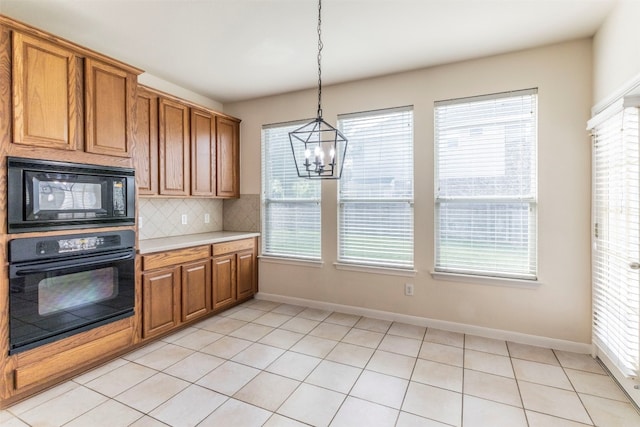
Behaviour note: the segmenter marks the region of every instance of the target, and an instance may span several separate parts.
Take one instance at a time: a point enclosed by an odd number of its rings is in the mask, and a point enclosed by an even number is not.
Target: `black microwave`
[[[135,169],[125,168],[9,157],[7,161],[8,211],[8,232],[13,233],[118,226],[135,224]]]

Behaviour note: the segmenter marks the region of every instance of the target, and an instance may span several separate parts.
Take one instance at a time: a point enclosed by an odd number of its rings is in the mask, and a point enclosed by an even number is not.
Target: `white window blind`
[[[512,278],[536,279],[537,270],[536,233],[537,165],[537,89],[437,102],[435,106],[435,207],[436,251],[435,270],[441,272]]]
[[[593,218],[593,341],[627,377],[638,377],[640,365],[639,339],[640,335],[640,289],[639,270],[633,263],[640,262],[640,188],[638,107],[620,108],[617,113],[598,123],[593,129],[593,185],[592,190]]]
[[[288,134],[300,126],[300,122],[263,126],[262,136],[262,251],[264,255],[298,258],[321,259],[321,205],[321,191],[320,182],[299,178],[297,174]]]
[[[379,266],[413,268],[413,107],[404,107],[338,116],[338,127],[349,141],[342,178],[339,182],[339,251],[338,258],[340,262]]]

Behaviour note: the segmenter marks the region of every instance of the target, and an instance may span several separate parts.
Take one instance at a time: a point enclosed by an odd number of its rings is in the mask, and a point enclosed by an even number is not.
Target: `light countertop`
[[[202,245],[218,243],[260,236],[261,233],[253,232],[219,231],[214,232],[176,236],[148,239],[139,241],[138,250],[139,254],[144,254],[185,248]]]

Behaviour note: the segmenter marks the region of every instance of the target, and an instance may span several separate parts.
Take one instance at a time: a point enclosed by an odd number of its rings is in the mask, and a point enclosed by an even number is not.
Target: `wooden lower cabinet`
[[[253,296],[257,290],[257,276],[256,253],[255,249],[237,253],[237,298],[240,300]]]
[[[205,315],[211,311],[211,245],[196,247],[150,254],[142,257],[143,270],[142,279],[143,288],[142,299],[142,338],[146,339],[170,331],[182,323],[190,321]]]
[[[46,350],[33,351],[31,355],[27,354],[18,356],[18,362],[19,366],[15,369],[14,386],[16,390],[20,390],[38,385],[65,372],[72,371],[83,365],[90,365],[111,352],[123,349],[132,344],[132,335],[129,320],[118,324],[110,325],[110,329],[124,326],[124,328],[66,350],[57,349],[47,357],[43,357],[33,363],[29,363],[29,359],[37,353],[45,354]]]
[[[116,355],[125,351],[134,344],[135,326],[134,317],[128,317],[45,345],[9,356],[4,364],[0,364],[0,409],[26,397],[80,373],[85,370],[105,362]]]
[[[223,308],[232,304],[236,301],[235,285],[236,283],[236,255],[234,254],[215,257],[213,263],[214,290],[213,293],[213,309],[215,310]]]
[[[175,266],[143,274],[143,324],[142,322],[143,337],[146,338],[166,332],[179,325],[179,308],[180,266]]]
[[[207,314],[211,309],[211,260],[208,259],[187,264],[182,266],[181,300],[182,304],[181,317],[181,321],[186,322]]]
[[[226,307],[252,296],[257,290],[256,245],[255,239],[244,239],[236,241],[228,242],[213,245],[213,275],[214,279],[213,306],[214,310]]]
[[[171,330],[180,324],[200,317],[208,313],[211,309],[211,259],[206,259],[200,261],[169,267],[143,274],[143,338],[151,337]]]
[[[253,296],[257,290],[257,246],[255,237],[217,244],[142,255],[143,272],[142,277],[142,338],[146,339],[168,332],[181,325],[203,317],[213,312],[221,311]]]

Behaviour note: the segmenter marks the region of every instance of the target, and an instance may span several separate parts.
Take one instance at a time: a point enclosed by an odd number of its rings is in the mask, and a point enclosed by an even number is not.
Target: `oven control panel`
[[[80,235],[72,235],[39,237],[14,239],[10,241],[9,248],[9,262],[16,262],[30,261],[38,259],[63,257],[70,254],[95,253],[102,253],[106,251],[110,251],[129,248],[133,248],[135,241],[135,235],[133,231],[129,230],[100,233],[102,232]]]
[[[69,239],[61,239],[56,242],[40,242],[37,246],[37,250],[40,255],[54,252],[52,253],[63,253],[72,252],[95,249],[101,247],[105,244],[105,237],[88,236],[90,237],[86,237]]]

